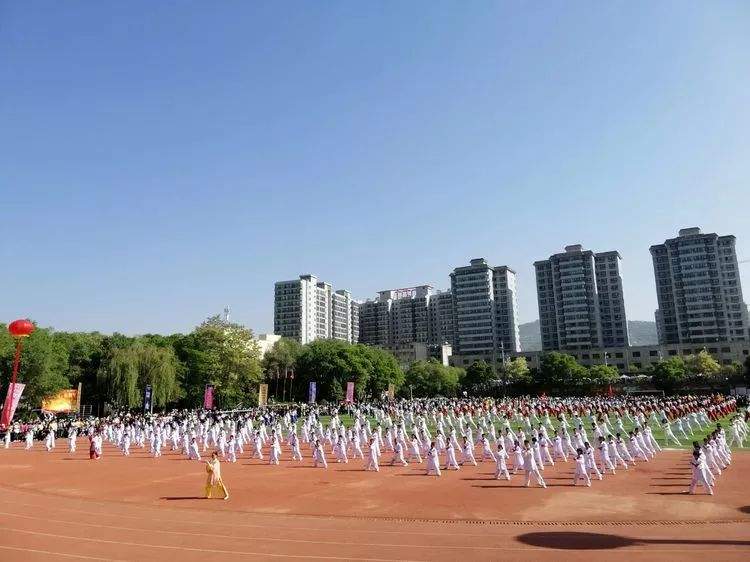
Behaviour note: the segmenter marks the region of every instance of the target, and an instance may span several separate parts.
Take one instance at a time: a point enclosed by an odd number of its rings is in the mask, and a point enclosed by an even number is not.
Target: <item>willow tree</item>
[[[181,396],[181,390],[178,378],[178,362],[172,348],[138,344],[134,347],[138,358],[138,386],[141,391],[148,385],[152,386],[154,404],[162,407],[174,401]]]
[[[141,405],[144,387],[152,385],[154,405],[164,406],[180,397],[180,387],[178,377],[178,363],[172,349],[144,344],[137,342],[126,347],[117,347],[110,350],[99,371],[99,387],[104,388],[108,399],[116,405],[128,407],[137,407]]]
[[[109,401],[118,406],[132,407],[136,406],[139,400],[139,391],[138,387],[139,369],[138,352],[132,347],[111,349],[99,368],[97,386],[104,390],[103,394]]]

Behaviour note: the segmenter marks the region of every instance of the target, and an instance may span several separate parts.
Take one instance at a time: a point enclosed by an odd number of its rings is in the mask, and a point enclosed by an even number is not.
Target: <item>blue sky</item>
[[[0,258],[2,265],[0,320],[26,316],[59,329],[133,333],[185,331],[229,303],[235,319],[261,332],[272,330],[273,282],[310,272],[363,299],[382,289],[427,283],[448,288],[450,270],[477,256],[518,270],[521,321],[538,318],[532,263],[576,242],[598,251],[621,251],[628,318],[652,320],[656,301],[649,248],[687,226],[737,236],[739,258],[750,259],[750,2],[372,2],[0,2]],[[745,291],[750,291],[750,266],[742,266]]]

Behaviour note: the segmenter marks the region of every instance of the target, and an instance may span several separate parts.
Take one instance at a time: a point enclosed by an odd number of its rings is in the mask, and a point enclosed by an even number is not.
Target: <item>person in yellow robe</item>
[[[205,489],[206,498],[208,499],[212,498],[212,493],[214,489],[221,490],[224,494],[224,500],[229,500],[229,494],[221,476],[221,469],[218,452],[213,452],[210,460],[206,462],[207,479]]]

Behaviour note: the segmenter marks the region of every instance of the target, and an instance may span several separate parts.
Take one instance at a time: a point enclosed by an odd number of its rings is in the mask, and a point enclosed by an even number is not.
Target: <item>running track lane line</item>
[[[196,547],[175,546],[110,540],[46,533],[2,526],[3,530],[40,536],[63,539],[139,547],[189,551],[194,552],[202,552],[216,554],[223,554],[247,556],[290,558],[325,560],[352,560],[352,557],[321,556],[267,553],[244,551],[223,550],[217,549],[204,549]],[[355,557],[359,560],[370,562],[424,562],[419,560],[399,559],[363,558]]]
[[[387,518],[372,518],[305,515],[260,513],[239,511],[222,511],[200,510],[204,514],[236,514],[279,519],[310,518],[334,522],[351,520],[390,523],[422,523],[427,524],[450,523],[453,528],[458,528],[462,524],[474,526],[472,521]],[[656,525],[665,527],[682,526],[732,524],[742,524],[750,522],[748,518],[739,519],[705,520],[698,521],[688,520],[677,520],[671,521],[653,520],[633,521],[629,520],[597,521],[595,526],[632,527],[647,527]],[[282,531],[295,531],[328,532],[342,530],[336,527],[296,527],[274,524],[268,525],[230,522],[218,523],[209,521],[179,520],[180,523],[193,525],[244,528],[272,529]],[[139,521],[163,522],[164,518],[150,518],[125,514],[98,512],[55,506],[13,501],[12,505],[25,506],[40,509],[50,509],[99,517],[109,517],[135,519]],[[516,526],[521,527],[591,527],[592,521],[527,521],[497,520],[488,525],[487,528]],[[375,530],[363,529],[346,529],[347,533],[428,536],[473,537],[487,538],[488,533],[458,533],[418,531]],[[129,506],[153,509],[157,509],[150,505],[111,502],[107,505]],[[186,514],[199,510],[169,510],[173,513]],[[91,499],[90,503],[105,508],[104,504]],[[86,498],[77,501],[88,501]]]
[[[124,531],[152,532],[174,535],[181,535],[231,539],[235,540],[252,539],[260,539],[266,541],[324,545],[331,546],[350,546],[392,548],[416,548],[474,550],[506,550],[502,547],[467,545],[445,545],[411,544],[370,543],[352,542],[322,541],[301,539],[273,538],[258,536],[239,536],[215,533],[209,533],[174,531],[149,528],[137,528],[80,522],[80,521],[73,522],[66,520],[52,519],[4,512],[0,512],[0,515],[7,515],[13,517],[19,517],[32,520],[67,524]],[[334,532],[342,532],[338,530]]]
[[[267,525],[231,522],[219,523],[210,521],[194,520],[179,520],[180,524],[223,527],[269,529],[285,531],[334,532],[341,531],[341,527],[299,527],[281,526],[274,524]],[[146,517],[126,514],[95,512],[79,509],[14,501],[12,506],[25,506],[40,509],[52,509],[66,512],[83,514],[96,517],[124,518],[159,523],[164,522],[163,518]],[[488,533],[457,533],[417,531],[378,530],[362,529],[352,529],[346,528],[346,533],[428,536],[475,537],[484,538],[488,537]],[[258,514],[239,511],[205,511],[202,513],[213,513],[247,515],[263,517],[273,517],[281,519],[303,518],[308,516],[265,514]],[[151,508],[152,506],[136,504],[130,504],[113,502],[113,505]],[[334,522],[346,520],[331,515],[330,517],[319,517]],[[171,511],[174,513],[187,514],[197,510]],[[575,525],[586,526],[585,522]],[[382,520],[386,523],[392,523],[393,521]],[[548,526],[541,522],[539,526]],[[91,502],[101,507],[105,506]],[[422,523],[430,524],[428,520]],[[317,519],[317,516],[310,516]]]
[[[14,547],[2,545],[0,545],[0,549],[34,553],[39,554],[50,555],[62,557],[78,558],[83,559],[104,561],[108,562],[118,560],[111,558],[105,558],[93,557],[84,555],[72,554],[42,550],[27,548]]]
[[[352,557],[319,556],[265,553],[211,549],[205,549],[194,547],[186,547],[138,543],[62,535],[19,529],[3,526],[5,530],[41,536],[72,540],[80,540],[92,542],[151,548],[155,548],[224,554],[277,557],[284,558],[319,559],[328,560],[352,560]],[[646,552],[650,553],[659,552],[669,553],[676,552],[689,552],[716,553],[716,548],[710,548],[701,549],[692,547],[688,548],[654,548],[650,546],[645,548],[626,547],[623,551],[636,552]],[[554,551],[565,552],[571,552],[571,548],[539,547],[496,547],[496,549],[505,551],[544,552]],[[354,557],[358,560],[369,562],[425,562],[420,560],[404,559],[387,559]],[[636,542],[640,539],[632,539]],[[733,551],[736,549],[727,549]]]

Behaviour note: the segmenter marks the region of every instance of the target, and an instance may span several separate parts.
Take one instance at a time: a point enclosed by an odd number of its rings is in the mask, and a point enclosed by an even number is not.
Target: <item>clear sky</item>
[[[750,2],[292,2],[0,1],[0,322],[26,316],[59,329],[133,333],[185,331],[230,304],[233,318],[260,332],[273,330],[273,282],[310,272],[363,300],[383,289],[428,283],[447,289],[450,271],[477,256],[518,271],[520,320],[538,318],[532,263],[577,242],[597,251],[620,250],[628,318],[652,320],[656,300],[649,248],[688,226],[737,236],[739,259],[750,259]],[[742,266],[746,300],[750,298],[750,263]]]

